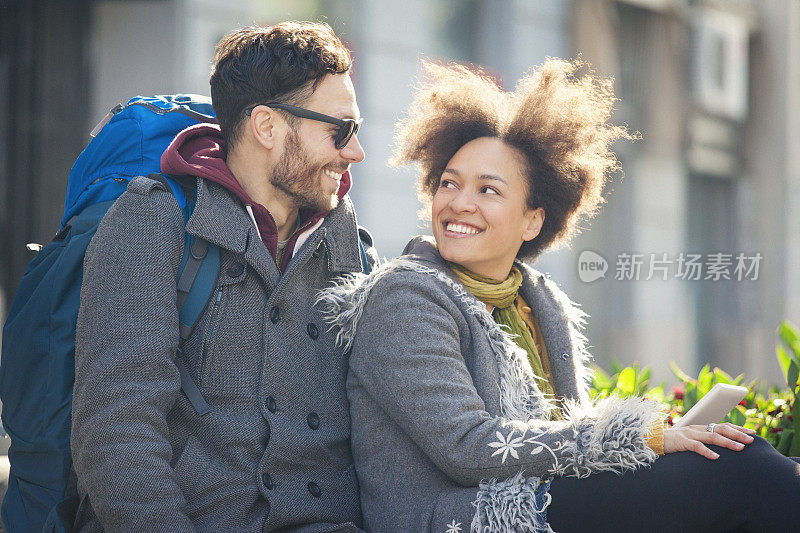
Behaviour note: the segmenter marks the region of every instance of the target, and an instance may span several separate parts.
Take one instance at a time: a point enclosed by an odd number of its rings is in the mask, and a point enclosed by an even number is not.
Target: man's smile
[[[325,169],[322,172],[332,179],[338,182],[341,180],[343,173],[337,173],[331,170]]]

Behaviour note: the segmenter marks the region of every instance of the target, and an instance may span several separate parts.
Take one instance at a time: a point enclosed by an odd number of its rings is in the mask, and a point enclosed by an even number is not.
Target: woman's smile
[[[459,238],[470,237],[482,233],[483,230],[473,225],[464,222],[454,221],[448,221],[444,223],[444,231],[443,236],[450,238]]]

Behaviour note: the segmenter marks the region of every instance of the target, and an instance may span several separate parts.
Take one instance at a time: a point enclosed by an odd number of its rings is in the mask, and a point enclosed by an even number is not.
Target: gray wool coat
[[[590,403],[587,392],[589,358],[581,332],[584,316],[552,281],[526,265],[518,263],[524,278],[520,293],[536,314],[550,359],[556,390],[563,399],[565,420],[551,420],[551,403],[538,390],[526,355],[494,321],[484,305],[466,291],[429,241],[417,237],[407,248],[408,255],[384,264],[367,277],[361,275],[323,293],[319,301],[338,332],[338,341],[350,351],[347,386],[352,422],[352,446],[360,487],[365,529],[373,533],[430,532],[453,533],[470,530],[484,532],[547,531],[548,480],[554,476],[586,476],[602,470],[621,472],[647,465],[658,457],[645,443],[653,423],[661,417],[657,403],[645,400],[612,398]]]
[[[269,531],[284,527],[312,532],[357,531],[361,523],[357,483],[349,442],[349,415],[345,389],[347,361],[313,305],[317,292],[343,273],[361,271],[356,220],[351,201],[346,196],[306,241],[282,277],[241,203],[220,185],[198,179],[196,207],[186,227],[176,199],[156,181],[136,177],[107,214],[87,250],[76,341],[76,373],[73,408],[72,449],[81,500],[76,524],[81,531]],[[180,389],[179,373],[174,361],[179,340],[175,276],[183,253],[184,229],[221,247],[221,265],[215,292],[185,347],[184,362],[212,411],[200,417]]]

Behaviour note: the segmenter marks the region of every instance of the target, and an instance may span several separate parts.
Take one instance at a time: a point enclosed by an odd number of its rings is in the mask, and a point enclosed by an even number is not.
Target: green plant
[[[800,384],[797,380],[800,376],[800,338],[796,327],[788,321],[783,321],[778,328],[778,334],[783,344],[776,345],[776,353],[779,364],[784,375],[791,394],[791,404],[785,417],[787,424],[784,425],[779,450],[785,447],[788,452],[781,452],[792,456],[800,456],[800,402],[797,401],[800,394]]]
[[[666,391],[664,382],[650,388],[651,369],[647,367],[640,368],[637,362],[625,368],[614,360],[610,374],[595,366],[590,393],[593,398],[615,394],[622,396],[639,395],[664,403],[668,424],[672,425],[717,383],[724,383],[747,386],[750,392],[723,420],[754,429],[758,435],[766,439],[781,453],[788,456],[800,456],[800,381],[800,335],[794,325],[784,320],[777,330],[780,341],[776,348],[777,359],[785,377],[788,388],[781,388],[774,386],[762,388],[757,380],[747,382],[743,374],[733,377],[718,368],[711,369],[709,365],[703,367],[696,378],[689,376],[673,363],[670,365],[673,373],[681,383]]]
[[[611,374],[607,373],[599,367],[594,365],[593,383],[590,391],[593,397],[614,395],[614,394],[625,397],[633,395],[644,396],[662,401],[664,397],[664,382],[653,388],[648,388],[652,370],[647,366],[640,370],[638,363],[628,367],[623,367],[616,361],[612,361]]]

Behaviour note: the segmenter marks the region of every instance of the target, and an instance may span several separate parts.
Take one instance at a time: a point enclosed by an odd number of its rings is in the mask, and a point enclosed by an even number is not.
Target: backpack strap
[[[179,317],[179,331],[180,339],[175,362],[180,374],[181,388],[198,414],[202,416],[210,412],[211,408],[204,399],[199,388],[192,379],[183,359],[183,347],[191,334],[214,291],[221,261],[219,247],[187,232],[185,236],[184,252],[177,276],[177,302]],[[160,174],[152,174],[147,177],[160,182],[173,192],[183,212],[185,225],[188,222],[196,203],[196,191],[193,186],[180,182],[173,177]]]
[[[370,275],[371,269],[366,252],[365,243],[367,247],[373,247],[373,239],[369,231],[364,228],[359,226],[358,229],[358,236],[359,238],[358,243],[361,262],[362,270],[364,274]]]
[[[182,389],[198,414],[202,416],[211,411],[210,407],[204,399],[198,387],[191,378],[183,360],[183,346],[191,334],[214,291],[220,265],[220,247],[186,233],[184,260],[178,274],[178,302],[180,339],[176,361],[180,376]]]
[[[364,246],[360,238],[358,243],[359,247],[360,257],[361,262],[362,270],[364,274],[369,274],[371,270],[369,265]]]

